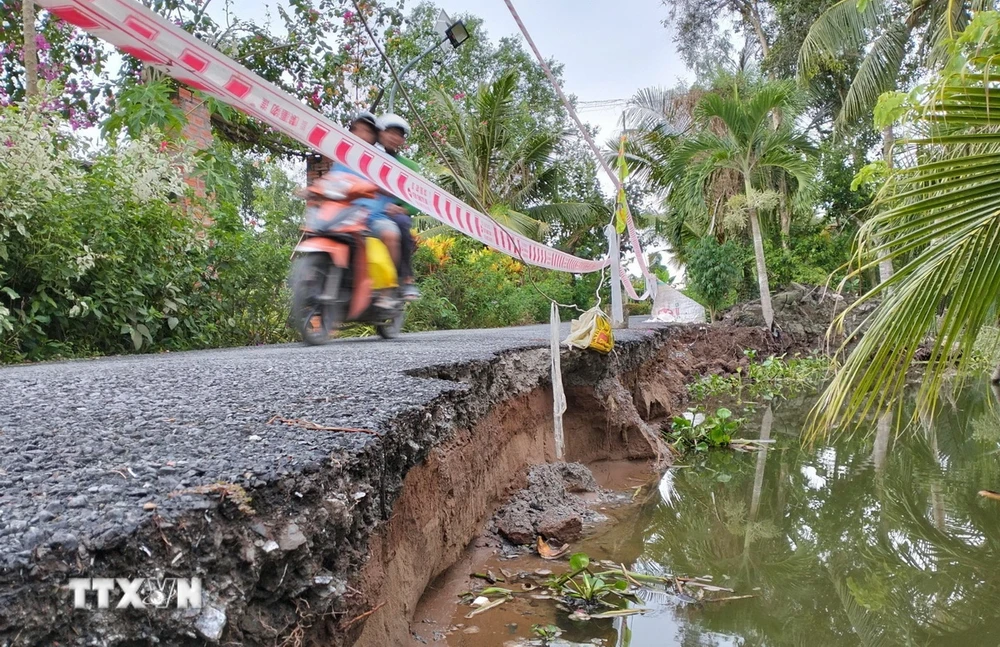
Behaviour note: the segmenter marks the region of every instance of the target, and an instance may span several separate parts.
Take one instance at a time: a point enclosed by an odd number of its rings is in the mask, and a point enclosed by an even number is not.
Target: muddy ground
[[[137,358],[93,363],[106,381],[79,403],[63,391],[65,410],[39,428],[24,401],[0,402],[0,480],[0,645],[320,645],[393,645],[408,635],[408,621],[426,585],[451,565],[511,493],[525,486],[528,466],[554,460],[546,328],[530,332],[499,332],[499,341],[470,336],[470,351],[448,353],[448,339],[413,336],[410,346],[372,345],[373,381],[380,361],[414,384],[406,401],[373,414],[363,413],[364,398],[348,404],[329,400],[352,393],[331,383],[345,372],[338,356],[295,355],[311,364],[309,378],[282,392],[257,372],[282,371],[274,350],[243,350],[251,365],[229,353],[191,354],[159,383]],[[816,343],[807,332],[788,331],[777,339],[760,327],[673,325],[622,333],[611,356],[576,350],[563,352],[563,372],[569,408],[565,416],[567,461],[662,458],[657,441],[658,422],[684,407],[687,381],[703,374],[736,370],[750,347],[760,354],[805,351]],[[66,578],[157,576],[203,578],[203,609],[74,610]],[[191,355],[222,361],[224,372],[211,379],[217,388],[198,393],[208,407],[224,405],[210,434],[197,424],[182,428],[169,410],[154,409],[164,388],[201,380],[210,363],[191,368]],[[58,381],[82,380],[92,369],[80,362],[67,371],[6,369],[0,380],[49,397]],[[146,394],[142,424],[129,417],[105,418],[108,403],[130,388]],[[326,397],[306,415],[285,414],[292,424],[275,423],[269,401],[311,402]],[[95,454],[77,456],[89,433],[98,438],[111,432],[116,439]],[[83,469],[94,473],[94,491],[79,492],[74,480]],[[216,470],[198,462],[228,455],[229,465]],[[261,468],[252,443],[261,442],[270,462]],[[185,412],[196,417],[199,403],[185,396]],[[130,370],[147,377],[138,385],[126,381]],[[174,443],[144,445],[169,434]],[[94,426],[71,428],[74,418]],[[87,407],[93,412],[74,416],[73,409]]]

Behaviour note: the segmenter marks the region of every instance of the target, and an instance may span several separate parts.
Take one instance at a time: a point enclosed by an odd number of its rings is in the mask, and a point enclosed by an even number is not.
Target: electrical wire
[[[616,190],[620,192],[623,188],[620,179],[615,175],[597,147],[589,133],[579,118],[551,70],[538,49],[523,23],[511,0],[504,1],[521,32],[537,59],[543,71],[569,114],[576,124],[600,164],[611,180]],[[625,210],[627,226],[638,263],[648,287],[652,278],[639,243],[632,214],[626,200],[623,205]],[[613,215],[611,223],[615,223]]]

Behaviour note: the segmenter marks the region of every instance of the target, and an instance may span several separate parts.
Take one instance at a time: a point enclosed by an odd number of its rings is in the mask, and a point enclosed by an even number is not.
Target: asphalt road
[[[426,367],[492,358],[499,351],[548,345],[549,329],[545,325],[508,329],[452,331],[411,334],[390,342],[375,338],[337,340],[321,348],[287,345],[108,358],[0,368],[0,569],[28,565],[32,549],[45,543],[71,550],[81,540],[99,544],[132,531],[145,516],[141,503],[160,500],[178,489],[224,480],[234,482],[248,478],[260,486],[289,473],[317,469],[332,452],[353,452],[379,439],[366,433],[314,433],[295,426],[268,423],[274,416],[308,420],[320,425],[362,428],[391,433],[391,419],[409,408],[420,407],[444,391],[463,387],[455,382],[412,377],[406,372]],[[630,330],[617,333],[619,339],[650,334],[650,326],[633,317]]]

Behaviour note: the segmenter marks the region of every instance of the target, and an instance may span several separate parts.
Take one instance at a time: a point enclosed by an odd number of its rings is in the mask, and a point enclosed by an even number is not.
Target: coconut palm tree
[[[978,333],[984,325],[996,323],[1000,301],[1000,129],[1000,116],[994,107],[1000,100],[995,84],[1000,80],[1000,64],[993,59],[1000,53],[1000,12],[980,13],[959,39],[953,64],[928,91],[916,96],[911,127],[920,134],[910,144],[917,149],[918,165],[894,171],[875,201],[884,210],[865,223],[859,233],[859,252],[855,275],[872,267],[880,258],[907,259],[891,278],[870,291],[848,309],[849,314],[876,298],[882,301],[866,319],[867,330],[817,404],[814,429],[819,430],[872,410],[883,411],[898,399],[917,348],[933,336],[931,355],[924,367],[918,398],[918,412],[933,409],[945,375],[957,365],[960,374],[968,367]],[[834,323],[842,328],[843,316]]]
[[[840,0],[820,15],[810,29],[800,49],[798,69],[802,78],[810,78],[823,63],[835,65],[846,54],[867,50],[852,81],[836,119],[838,128],[842,129],[862,123],[868,125],[877,100],[885,92],[901,89],[914,68],[934,70],[939,68],[946,58],[948,39],[963,31],[971,18],[972,12],[990,9],[997,3],[993,0]],[[891,168],[894,161],[895,134],[892,125],[882,128],[882,153],[885,164]],[[880,281],[885,282],[893,273],[892,259],[883,258],[879,264]]]
[[[776,207],[777,195],[771,188],[777,174],[783,174],[790,178],[797,196],[807,196],[813,184],[812,146],[802,134],[794,131],[794,119],[784,119],[776,129],[772,116],[776,111],[786,115],[794,114],[799,106],[797,93],[793,84],[786,81],[767,81],[745,91],[737,87],[727,94],[712,92],[701,97],[694,110],[692,129],[672,147],[666,176],[672,178],[669,200],[685,209],[709,212],[708,202],[715,199],[720,182],[731,183],[734,196],[725,201],[735,219],[745,218],[750,227],[763,315],[767,325],[772,327],[773,317],[759,212]]]
[[[842,127],[869,120],[877,100],[884,92],[900,89],[909,73],[905,64],[909,55],[915,58],[914,63],[926,69],[938,69],[947,57],[946,40],[963,31],[971,18],[972,12],[988,10],[995,4],[995,0],[854,0],[840,0],[820,15],[811,27],[801,47],[799,57],[799,74],[806,78],[814,74],[821,64],[832,62],[844,54],[867,50],[846,94],[837,122]]]
[[[437,139],[445,159],[439,159],[436,169],[439,184],[456,196],[487,213],[503,226],[537,240],[548,232],[551,224],[558,223],[571,226],[591,221],[605,206],[580,203],[543,204],[545,192],[556,182],[560,170],[556,154],[566,134],[558,131],[534,130],[526,132],[515,99],[519,73],[511,70],[478,90],[471,110],[467,112],[450,96],[439,89],[433,98],[445,117]],[[425,235],[433,235],[437,231],[427,231]]]

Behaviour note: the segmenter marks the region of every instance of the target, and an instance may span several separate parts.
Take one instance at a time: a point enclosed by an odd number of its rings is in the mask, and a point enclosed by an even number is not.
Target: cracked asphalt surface
[[[28,566],[33,549],[45,545],[72,551],[83,540],[98,547],[133,531],[148,513],[142,509],[145,502],[165,503],[171,492],[223,480],[262,486],[290,473],[317,471],[333,452],[352,453],[379,439],[370,434],[318,431],[282,424],[267,424],[274,416],[312,421],[316,424],[391,432],[390,421],[408,409],[421,407],[445,391],[463,387],[455,382],[409,376],[407,372],[429,367],[489,359],[502,351],[548,346],[550,329],[544,325],[507,329],[452,331],[411,334],[389,342],[376,338],[337,340],[321,348],[285,345],[108,358],[0,368],[0,570]],[[630,330],[615,332],[619,340],[649,335],[656,324],[643,324],[641,317],[632,319]],[[187,507],[211,506],[199,497],[181,497]]]

